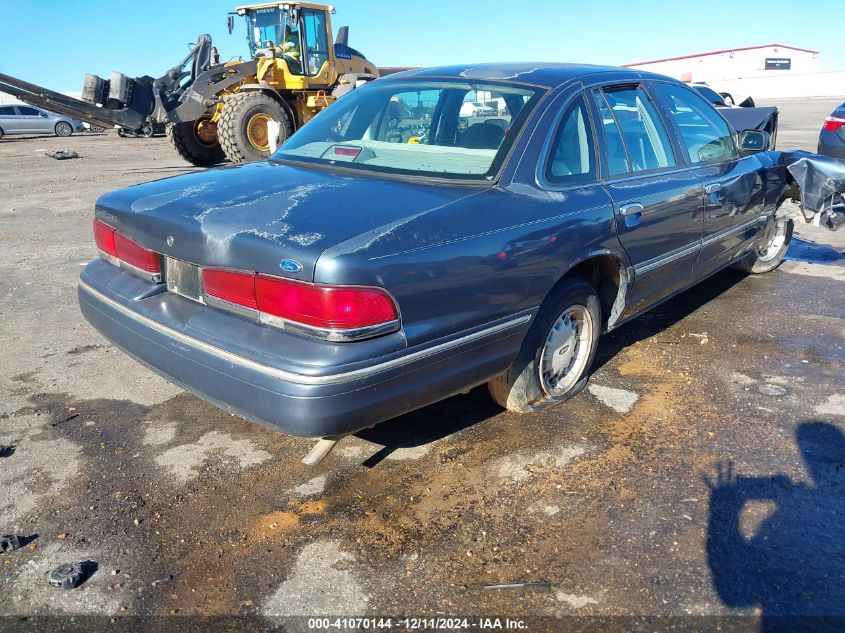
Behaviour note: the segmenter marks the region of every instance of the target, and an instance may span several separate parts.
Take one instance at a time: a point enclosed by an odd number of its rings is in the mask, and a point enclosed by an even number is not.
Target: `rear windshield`
[[[542,93],[540,89],[515,85],[443,80],[376,81],[353,91],[322,112],[295,134],[274,154],[274,158],[348,167],[367,171],[449,178],[490,180],[494,178],[519,130]]]

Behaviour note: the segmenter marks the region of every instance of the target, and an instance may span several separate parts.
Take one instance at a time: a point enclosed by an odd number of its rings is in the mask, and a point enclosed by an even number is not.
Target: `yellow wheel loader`
[[[14,94],[21,100],[101,126],[118,127],[137,132],[146,125],[165,124],[168,138],[176,151],[187,161],[198,166],[214,165],[226,159],[238,163],[264,159],[295,130],[348,91],[379,76],[379,69],[348,44],[348,27],[341,27],[333,43],[331,21],[333,7],[305,2],[284,2],[241,6],[228,16],[228,30],[232,33],[238,16],[246,21],[250,59],[222,63],[209,35],[201,35],[195,47],[181,62],[156,80],[151,77],[130,78],[115,71],[109,80],[87,74],[81,101],[0,73],[0,91]]]

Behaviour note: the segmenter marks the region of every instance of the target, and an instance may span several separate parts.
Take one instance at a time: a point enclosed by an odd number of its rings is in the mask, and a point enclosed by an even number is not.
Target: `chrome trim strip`
[[[398,319],[374,325],[351,329],[344,329],[322,328],[292,321],[277,316],[262,312],[257,312],[258,321],[264,324],[291,332],[302,334],[323,340],[335,342],[349,342],[374,337],[380,335],[394,332],[400,330],[400,324]]]
[[[710,245],[734,234],[734,233],[738,233],[758,223],[767,221],[768,214],[763,214],[753,218],[752,218],[740,224],[736,225],[712,235],[702,240],[702,248]]]
[[[649,260],[634,267],[635,274],[643,274],[651,271],[659,267],[677,260],[689,254],[698,249],[702,249],[727,237],[751,227],[758,223],[766,221],[768,216],[766,213],[761,215],[707,237],[694,243],[665,255]]]
[[[634,267],[635,274],[641,274],[646,273],[659,267],[677,260],[699,250],[701,246],[700,241],[698,241],[670,253],[648,261]]]
[[[145,281],[157,284],[162,283],[162,277],[161,272],[157,273],[151,273],[117,258],[99,249],[98,253],[101,259]]]
[[[342,383],[363,378],[426,358],[450,348],[502,332],[528,322],[531,318],[531,314],[525,314],[510,320],[451,341],[446,342],[368,367],[340,373],[322,376],[309,376],[291,372],[268,366],[253,360],[193,338],[155,321],[108,297],[80,279],[79,288],[123,315],[148,327],[172,339],[231,363],[273,378],[296,384],[309,385],[321,385]]]

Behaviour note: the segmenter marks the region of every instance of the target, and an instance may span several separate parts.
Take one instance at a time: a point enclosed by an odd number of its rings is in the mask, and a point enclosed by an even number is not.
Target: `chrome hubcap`
[[[553,396],[563,394],[572,387],[583,374],[589,355],[593,331],[592,317],[586,307],[581,305],[574,305],[567,308],[560,314],[547,335],[539,366],[540,380],[543,390],[549,395]]]
[[[778,253],[782,247],[786,239],[786,220],[778,220],[775,224],[770,226],[766,237],[758,248],[758,259],[763,262],[771,261]]]

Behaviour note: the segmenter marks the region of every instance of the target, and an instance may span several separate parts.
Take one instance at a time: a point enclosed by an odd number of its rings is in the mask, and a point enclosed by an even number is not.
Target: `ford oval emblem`
[[[302,269],[302,265],[298,262],[294,260],[288,259],[280,261],[280,268],[285,271],[291,273],[299,273]]]

